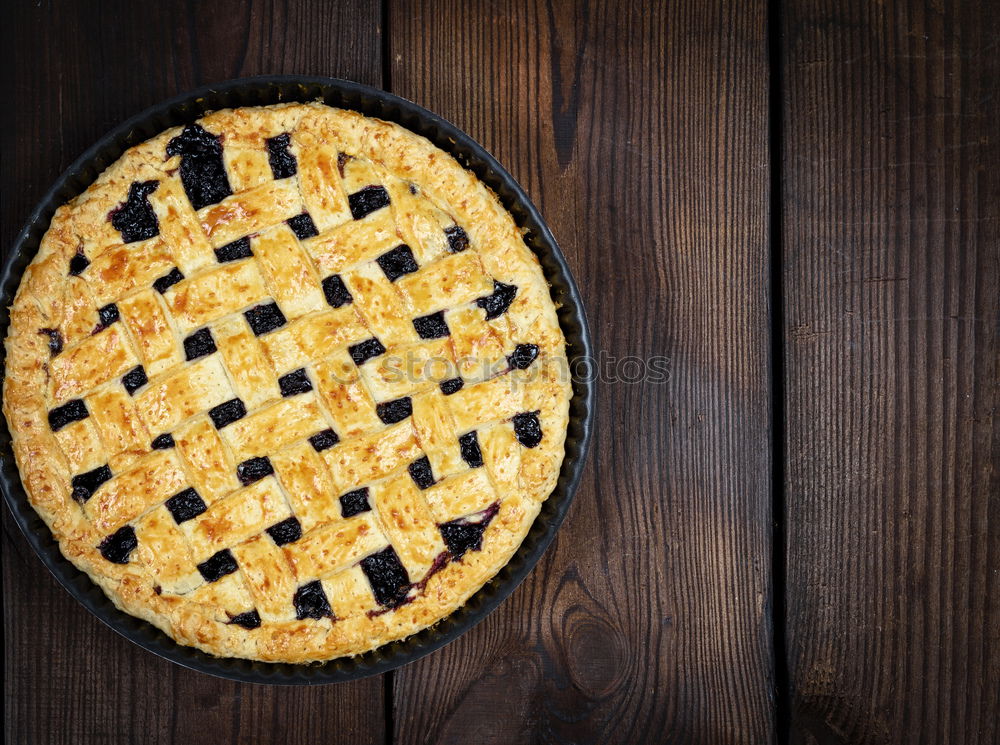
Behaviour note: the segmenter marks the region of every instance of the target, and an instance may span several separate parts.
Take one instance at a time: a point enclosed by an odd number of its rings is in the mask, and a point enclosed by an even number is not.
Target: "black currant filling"
[[[284,179],[295,175],[297,171],[297,161],[295,157],[290,151],[290,133],[284,133],[266,140],[270,166],[275,179]]]
[[[536,447],[541,441],[543,436],[538,415],[539,412],[529,412],[515,415],[513,419],[514,432],[517,439],[523,446],[530,448]]]
[[[413,256],[411,249],[406,244],[402,244],[380,256],[376,260],[386,276],[391,282],[406,274],[416,272],[419,268]]]
[[[459,437],[461,455],[464,461],[472,468],[477,468],[483,466],[483,460],[481,450],[478,441],[477,432],[473,431]]]
[[[539,352],[538,346],[533,344],[518,344],[515,349],[514,352],[506,357],[511,368],[516,369],[525,369],[529,367],[537,357]]]
[[[234,398],[215,407],[209,410],[209,415],[217,429],[221,429],[242,418],[246,415],[246,407],[240,398]]]
[[[143,367],[141,365],[132,369],[122,377],[122,383],[129,395],[134,395],[137,390],[148,383],[148,378]]]
[[[359,220],[369,214],[390,204],[390,198],[384,187],[377,185],[369,185],[348,196],[350,210],[354,219]]]
[[[461,252],[469,248],[469,238],[464,229],[457,225],[455,225],[445,229],[445,233],[448,241],[449,250],[454,253]]]
[[[412,479],[420,489],[426,489],[434,485],[435,481],[430,463],[427,456],[424,456],[419,459],[411,463],[408,467],[408,471]]]
[[[451,395],[461,390],[464,386],[464,380],[460,377],[454,378],[442,381],[439,386],[444,395]]]
[[[386,349],[377,338],[373,338],[369,339],[349,347],[349,352],[356,365],[360,366],[368,360],[385,353]]]
[[[184,279],[184,276],[176,266],[167,274],[153,282],[153,287],[161,294],[165,293],[170,287],[178,283]]]
[[[119,309],[116,304],[112,303],[101,307],[98,311],[99,321],[91,333],[95,334],[105,329],[120,319]]]
[[[320,234],[311,217],[308,213],[303,213],[299,215],[291,218],[286,221],[289,226],[299,240],[304,240]]]
[[[165,505],[172,515],[176,523],[180,524],[197,516],[203,513],[207,510],[207,506],[194,488],[187,488],[166,501]]]
[[[480,551],[482,546],[483,535],[488,526],[499,510],[499,503],[495,502],[480,514],[477,521],[472,521],[467,518],[463,518],[438,525],[443,539],[450,553],[456,560],[461,558],[467,551]]]
[[[229,624],[237,625],[249,630],[253,630],[261,626],[261,619],[257,610],[255,609],[250,611],[238,614],[234,616],[230,616]]]
[[[217,203],[232,194],[224,166],[221,137],[213,135],[197,124],[188,124],[181,134],[170,141],[166,149],[167,155],[181,155],[181,180],[186,193],[194,209],[199,210],[206,206]]]
[[[214,252],[218,262],[222,263],[234,261],[252,256],[253,255],[249,237],[244,237],[218,248]]]
[[[87,418],[90,414],[83,399],[74,399],[48,412],[48,419],[51,431],[55,432],[73,422]]]
[[[412,402],[410,397],[404,397],[402,398],[377,404],[376,410],[378,416],[382,422],[388,425],[397,423],[404,420],[412,415]]]
[[[363,487],[342,495],[339,499],[342,512],[342,517],[348,518],[367,511],[371,509],[368,499],[369,495],[369,491],[368,487]]]
[[[48,335],[49,339],[48,344],[51,356],[53,357],[58,355],[62,351],[64,344],[63,336],[58,329],[48,328],[43,328],[39,330],[40,334]]]
[[[303,367],[279,378],[279,385],[282,397],[288,397],[308,392],[312,390],[313,386]]]
[[[331,428],[320,432],[310,437],[309,441],[313,447],[317,452],[321,452],[334,446],[339,442],[339,438]]]
[[[331,307],[338,308],[346,304],[351,303],[353,299],[342,279],[339,275],[332,275],[322,280],[322,286],[326,300]]]
[[[506,312],[516,296],[517,288],[515,285],[510,285],[494,280],[494,291],[491,295],[480,298],[476,301],[478,306],[486,311],[486,320],[491,320],[501,315]]]
[[[203,328],[183,339],[183,345],[185,352],[186,360],[190,361],[215,353],[217,349],[213,336],[208,328]]]
[[[111,479],[113,475],[108,465],[106,464],[87,472],[74,476],[71,481],[72,491],[71,495],[73,499],[82,504],[91,498],[98,489],[102,485]]]
[[[301,523],[293,516],[266,529],[266,531],[274,541],[276,545],[281,546],[298,540],[302,535]]]
[[[324,617],[334,619],[333,613],[319,579],[298,587],[293,599],[297,619],[302,620],[309,618],[318,620]]]
[[[134,530],[131,526],[126,525],[102,541],[98,547],[101,554],[107,561],[118,564],[127,564],[132,551],[137,547],[138,543]]]
[[[214,582],[229,574],[236,572],[238,568],[236,561],[229,549],[225,549],[218,552],[205,561],[197,565],[198,570],[207,583]]]
[[[276,303],[270,303],[256,306],[244,312],[244,314],[251,328],[257,337],[281,327],[287,323],[286,319]]]
[[[272,465],[268,457],[263,456],[249,459],[241,463],[237,467],[237,476],[243,485],[247,486],[268,476],[274,473]]]
[[[77,250],[76,254],[71,259],[69,263],[69,274],[73,276],[78,276],[89,266],[90,262],[86,256],[81,245]]]
[[[175,447],[175,441],[172,435],[168,433],[160,435],[153,440],[150,447],[157,450],[168,449]]]
[[[337,164],[338,172],[342,180],[345,176],[345,169],[346,165],[353,157],[343,152],[339,152],[338,155]]]
[[[155,237],[159,234],[159,226],[157,217],[148,198],[158,187],[159,181],[152,180],[143,182],[133,182],[130,187],[126,201],[109,214],[109,218],[114,228],[120,232],[123,243],[130,243]]]
[[[449,335],[450,331],[444,318],[444,310],[439,312],[413,319],[413,325],[421,339],[431,339],[444,337]]]
[[[400,561],[394,549],[390,546],[361,560],[360,565],[372,588],[376,601],[381,605],[387,607],[397,607],[405,602],[410,588],[410,581],[407,571]]]

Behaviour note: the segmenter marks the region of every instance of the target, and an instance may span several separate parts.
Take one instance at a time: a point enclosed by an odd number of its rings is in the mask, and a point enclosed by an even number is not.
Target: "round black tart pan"
[[[323,77],[267,76],[229,81],[197,89],[154,106],[118,126],[80,156],[44,196],[16,238],[0,274],[0,327],[6,337],[11,306],[23,273],[37,251],[56,209],[82,192],[128,149],[174,126],[191,123],[208,112],[224,108],[322,100],[331,106],[349,109],[401,125],[425,137],[450,154],[492,189],[525,233],[525,241],[539,259],[558,310],[559,320],[568,344],[569,368],[575,372],[564,460],[558,482],[519,549],[508,564],[463,606],[441,621],[404,640],[390,643],[362,655],[309,664],[267,663],[234,658],[219,658],[180,644],[150,624],[117,609],[104,592],[62,555],[57,542],[30,504],[20,479],[5,418],[0,417],[0,483],[7,503],[26,538],[46,566],[73,597],[112,629],[141,647],[182,666],[208,674],[244,682],[308,685],[347,681],[385,672],[413,661],[445,645],[481,621],[509,595],[534,567],[565,517],[581,477],[592,426],[594,390],[591,341],[582,301],[567,264],[547,225],[518,183],[482,146],[452,124],[410,101],[358,83]]]

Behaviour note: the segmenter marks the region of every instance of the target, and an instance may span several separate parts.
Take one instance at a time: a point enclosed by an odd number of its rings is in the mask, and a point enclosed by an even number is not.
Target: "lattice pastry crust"
[[[419,631],[459,607],[510,559],[554,486],[563,456],[570,395],[563,338],[544,276],[510,216],[486,187],[448,155],[403,127],[316,103],[220,111],[131,148],[79,197],[58,210],[12,306],[3,401],[26,493],[72,562],[90,575],[119,607],[156,625],[180,642],[222,656],[298,663],[356,654]]]

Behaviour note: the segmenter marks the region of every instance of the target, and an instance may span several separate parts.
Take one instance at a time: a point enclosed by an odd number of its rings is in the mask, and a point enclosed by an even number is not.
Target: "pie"
[[[69,560],[89,575],[122,610],[153,623],[177,641],[217,656],[303,663],[358,654],[426,628],[461,606],[510,560],[554,486],[563,460],[570,396],[564,339],[540,264],[495,194],[445,152],[401,126],[316,103],[221,110],[131,148],[76,199],[58,209],[13,301],[2,402],[25,491]]]

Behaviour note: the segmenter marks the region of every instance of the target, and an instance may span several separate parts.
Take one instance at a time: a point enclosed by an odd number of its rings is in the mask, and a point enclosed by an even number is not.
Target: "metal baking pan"
[[[313,664],[266,663],[234,658],[218,658],[179,644],[150,624],[120,611],[90,579],[63,556],[48,528],[30,505],[20,479],[10,445],[11,438],[4,419],[0,416],[0,483],[7,503],[31,547],[65,589],[104,623],[140,647],[187,668],[232,680],[270,684],[321,684],[351,680],[386,672],[426,655],[458,637],[492,612],[531,571],[564,519],[581,477],[592,427],[594,391],[591,339],[581,298],[564,257],[545,222],[520,185],[483,147],[449,122],[410,101],[358,83],[323,77],[261,76],[207,86],[167,100],[124,122],[83,153],[46,193],[14,241],[0,275],[0,329],[5,337],[9,321],[9,309],[24,271],[34,255],[57,207],[83,192],[105,168],[117,160],[125,150],[172,127],[192,122],[207,112],[224,108],[316,100],[399,124],[423,136],[453,156],[494,191],[525,233],[525,241],[538,257],[550,287],[567,342],[570,367],[575,372],[564,463],[556,487],[512,560],[462,607],[430,628],[362,655]]]

